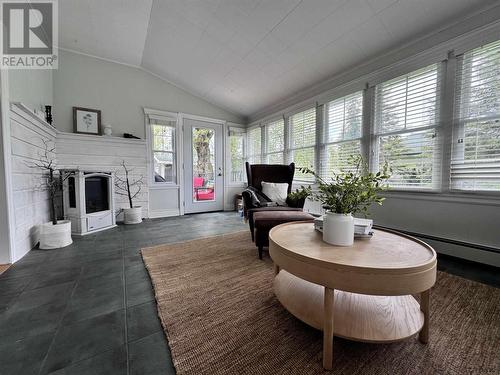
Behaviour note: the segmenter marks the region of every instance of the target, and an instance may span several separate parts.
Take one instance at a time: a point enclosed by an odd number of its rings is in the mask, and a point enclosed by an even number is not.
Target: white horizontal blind
[[[245,143],[246,133],[243,129],[239,128],[229,128],[229,142],[230,170],[230,175],[229,182],[233,184],[237,184],[245,182],[246,178],[245,170],[244,166],[245,162]]]
[[[288,151],[289,159],[295,163],[296,165],[295,179],[301,181],[312,181],[315,179],[310,175],[301,173],[296,169],[303,167],[307,167],[315,171],[316,127],[316,108],[314,107],[295,114],[289,117],[289,149]]]
[[[259,126],[251,129],[247,132],[247,159],[250,164],[258,164],[262,163],[262,128]]]
[[[265,125],[265,154],[266,159],[265,159],[268,164],[284,164],[284,119],[280,119],[269,123]]]
[[[174,183],[176,177],[175,158],[175,138],[176,120],[171,120],[166,118],[161,120],[156,118],[151,118],[149,119],[151,130],[151,144],[153,164],[153,181],[156,183]]]
[[[353,156],[361,155],[362,120],[363,106],[363,92],[360,91],[327,103],[325,109],[325,126],[323,130],[323,145],[322,145],[320,174],[322,178],[328,178],[342,171],[353,170]]]
[[[453,151],[451,163],[451,188],[459,190],[492,191],[500,191],[500,40],[465,53],[459,60],[457,72],[456,112],[453,133]]]
[[[377,142],[375,146],[375,170],[379,169],[387,162],[392,169],[392,175],[389,181],[390,187],[401,189],[414,189],[421,190],[438,189],[440,185],[441,152],[438,139],[441,81],[440,64],[434,64],[408,74],[377,85],[375,91],[375,131]]]

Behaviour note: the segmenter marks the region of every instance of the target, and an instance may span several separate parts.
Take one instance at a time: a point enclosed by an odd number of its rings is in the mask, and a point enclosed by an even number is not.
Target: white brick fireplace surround
[[[35,229],[38,224],[49,221],[48,193],[39,190],[40,179],[41,173],[35,169],[29,168],[29,164],[37,158],[39,152],[43,151],[44,144],[42,140],[48,141],[55,145],[56,150],[53,156],[57,163],[57,168],[103,171],[107,170],[120,172],[120,165],[123,160],[133,171],[131,178],[144,176],[145,185],[140,196],[136,199],[135,204],[143,206],[143,217],[148,217],[147,155],[146,140],[141,140],[67,133],[60,132],[36,115],[24,105],[19,103],[12,103],[10,114],[10,130],[12,190],[12,201],[13,209],[9,216],[12,228],[11,234],[14,238],[14,248],[11,252],[11,262],[17,261],[33,248],[38,241],[38,235]],[[115,208],[126,207],[127,201],[125,197],[116,196]]]

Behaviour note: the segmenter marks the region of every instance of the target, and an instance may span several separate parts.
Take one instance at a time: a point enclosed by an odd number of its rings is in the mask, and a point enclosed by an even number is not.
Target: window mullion
[[[456,78],[457,60],[452,52],[450,52],[447,61],[442,63],[442,81],[440,113],[439,112],[441,126],[438,127],[439,143],[441,150],[441,166],[440,187],[441,191],[446,192],[450,191],[451,174],[451,161],[453,137],[454,97],[456,82]]]
[[[284,129],[284,154],[283,159],[284,157],[284,163],[286,164],[290,163],[289,148],[289,133],[290,135],[289,128],[289,124],[288,117],[287,117],[283,115]]]
[[[315,151],[315,172],[319,175],[321,174],[322,164],[321,154],[322,154],[321,146],[322,142],[322,131],[324,127],[324,105],[316,104],[316,124],[315,132],[316,130]]]
[[[261,123],[261,163],[265,164],[266,162],[267,164],[267,148],[268,136],[267,131],[268,133],[268,126],[266,125],[262,125]]]
[[[375,87],[367,87],[363,92],[363,105],[362,126],[361,149],[362,156],[365,161],[368,165],[370,171],[374,171],[374,161],[373,152],[375,140],[374,123],[374,109]]]
[[[463,110],[459,104],[453,114],[453,124],[451,146],[451,160],[463,160],[465,156],[464,153],[464,145],[463,140],[465,136],[465,129],[466,123],[460,120],[462,116],[461,113]],[[468,82],[467,87],[463,87],[463,76],[470,76],[471,64],[467,64],[467,71],[464,71],[465,64],[464,55],[455,57],[455,70],[461,74],[459,79],[457,73],[455,78],[455,91],[454,95],[456,101],[457,93],[460,98],[465,94],[466,98],[460,101],[465,103],[469,102],[470,87]],[[451,175],[451,165],[450,167],[450,177]],[[450,189],[452,189],[451,184],[450,180]]]

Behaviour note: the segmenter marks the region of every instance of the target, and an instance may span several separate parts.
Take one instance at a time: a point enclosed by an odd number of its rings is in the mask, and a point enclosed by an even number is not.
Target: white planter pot
[[[324,218],[323,229],[323,240],[328,243],[333,245],[342,246],[349,246],[353,245],[354,237],[354,217],[350,214],[340,214],[329,212],[327,212]]]
[[[137,224],[142,222],[142,207],[138,206],[131,208],[125,208],[124,211],[124,224]]]
[[[52,222],[45,223],[39,226],[39,240],[40,238],[39,247],[41,249],[51,249],[62,248],[72,244],[71,229],[71,222],[68,220],[61,220],[57,222],[57,225],[53,225]]]

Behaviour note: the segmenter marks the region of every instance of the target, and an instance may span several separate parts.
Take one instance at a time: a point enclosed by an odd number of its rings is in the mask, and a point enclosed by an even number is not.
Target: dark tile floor
[[[168,346],[158,318],[151,283],[140,254],[140,248],[151,245],[177,242],[202,237],[237,231],[248,228],[235,212],[227,213],[212,213],[164,219],[148,220],[139,225],[129,226],[120,225],[116,228],[93,235],[75,239],[72,245],[63,249],[44,251],[35,249],[0,276],[0,371],[1,375],[16,374],[72,374],[107,374],[175,374]]]
[[[169,243],[242,230],[248,228],[236,214],[231,212],[194,215],[174,218],[150,220],[136,226],[123,226],[75,240],[74,244],[66,248],[48,251],[34,250],[0,276],[0,371],[1,375],[16,374],[69,374],[74,375],[97,374],[175,374],[168,346],[157,315],[151,283],[140,254],[140,248],[150,245]],[[484,266],[450,257],[439,256],[438,267],[444,271],[500,287],[498,269]]]
[[[459,258],[456,258],[448,255],[438,254],[438,270],[459,276],[485,284],[500,288],[500,271],[498,267],[491,266],[482,264]]]

